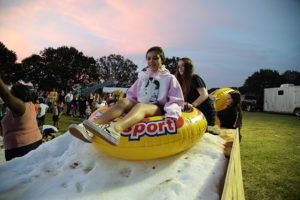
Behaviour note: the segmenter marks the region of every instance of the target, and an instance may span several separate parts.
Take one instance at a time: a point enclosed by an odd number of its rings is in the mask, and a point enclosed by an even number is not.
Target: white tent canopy
[[[122,90],[125,94],[127,92],[128,88],[113,87],[103,87],[103,92],[107,93],[111,93],[117,90]]]

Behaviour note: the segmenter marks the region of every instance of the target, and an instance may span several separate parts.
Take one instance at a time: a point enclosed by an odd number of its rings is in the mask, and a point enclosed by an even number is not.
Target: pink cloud
[[[132,54],[143,53],[150,47],[154,45],[159,45],[165,48],[170,47],[182,46],[194,42],[190,40],[191,36],[197,34],[198,36],[206,30],[188,26],[191,13],[195,13],[195,8],[181,1],[161,1],[157,0],[151,1],[131,1],[109,0],[99,2],[90,0],[88,1],[71,0],[69,1],[53,1],[49,2],[41,1],[34,1],[4,10],[1,15],[1,20],[5,22],[4,28],[11,27],[11,32],[14,32],[13,36],[5,35],[4,41],[8,46],[12,46],[19,56],[25,58],[30,51],[37,49],[36,53],[44,48],[54,44],[58,45],[73,45],[80,50],[83,49],[87,50],[95,56],[99,53],[118,53],[127,55]],[[75,34],[77,28],[79,32],[84,32],[89,35],[100,39],[96,42],[88,37],[83,37]],[[22,38],[22,43],[27,42],[25,46],[21,45],[16,48],[16,43],[11,37],[17,37]],[[205,17],[209,14],[202,9],[198,15]],[[0,31],[6,31],[1,26]],[[93,50],[87,47],[93,47]]]
[[[7,48],[15,52],[17,56],[17,62],[21,62],[21,60],[28,56],[30,56],[34,52],[38,53],[39,49],[40,50],[38,46],[35,45],[26,38],[21,33],[11,30],[0,30],[0,34],[4,40],[5,41],[2,41]]]

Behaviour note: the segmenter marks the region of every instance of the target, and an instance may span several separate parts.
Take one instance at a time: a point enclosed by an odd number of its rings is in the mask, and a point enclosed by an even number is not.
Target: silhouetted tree
[[[296,85],[300,85],[300,72],[296,71],[286,70],[288,71],[285,71],[282,75],[285,80],[286,83],[290,83]]]
[[[134,64],[131,60],[127,59],[120,55],[110,54],[112,55],[106,56],[108,57],[104,56],[98,59],[96,62],[97,67],[99,71],[99,77],[101,81],[116,80],[119,82],[114,86],[119,87],[129,87],[136,81],[137,77],[137,65]]]
[[[23,73],[22,68],[20,64],[16,64],[17,57],[15,53],[7,48],[1,41],[0,43],[0,66],[1,76],[3,80],[6,84],[13,84],[17,82],[18,80],[22,79],[22,75]]]
[[[73,47],[62,46],[56,49],[49,47],[40,52],[40,55],[33,55],[27,58],[22,61],[23,67],[25,71],[26,76],[26,80],[31,80],[34,84],[38,84],[40,88],[45,89],[49,89],[56,88],[63,89],[61,88],[69,89],[76,84],[78,84],[83,87],[93,82],[97,82],[98,78],[98,74],[96,68],[96,62],[94,58],[85,56],[84,54]]]
[[[268,69],[260,69],[260,71],[254,73],[249,77],[246,80],[244,84],[240,89],[241,93],[243,94],[247,93],[251,93],[255,95],[257,99],[258,106],[261,110],[263,106],[264,88],[279,87],[283,82],[284,84],[284,78],[277,72],[279,71]]]
[[[42,69],[46,68],[44,67],[44,63],[42,61],[42,57],[38,55],[34,54],[22,60],[22,66],[25,71],[25,80],[28,81],[33,82],[31,83],[40,85],[43,84],[39,82],[42,82],[45,78],[45,71]]]

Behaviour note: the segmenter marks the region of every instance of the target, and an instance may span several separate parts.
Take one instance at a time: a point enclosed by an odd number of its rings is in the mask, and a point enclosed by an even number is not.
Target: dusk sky
[[[18,62],[27,57],[38,53],[45,48],[49,47],[72,46],[88,56],[92,56],[96,59],[111,54],[120,54],[136,63],[140,70],[146,66],[145,54],[148,48],[155,46],[161,46],[164,50],[167,57],[188,57],[193,60],[195,67],[195,72],[203,78],[206,83],[208,89],[214,87],[222,87],[242,86],[247,77],[260,69],[270,69],[277,70],[280,74],[288,70],[295,70],[300,71],[300,0],[294,0],[218,0],[100,0],[0,0],[0,40],[8,49],[12,50],[17,54]]]

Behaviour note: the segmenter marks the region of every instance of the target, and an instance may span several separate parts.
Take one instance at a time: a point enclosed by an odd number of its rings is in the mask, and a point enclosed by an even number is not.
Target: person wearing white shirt
[[[71,103],[73,99],[73,96],[72,91],[68,91],[70,92],[65,96],[65,101],[67,105],[67,109],[66,114],[69,115],[70,113],[71,107]]]
[[[41,125],[41,126],[43,125],[45,120],[45,116],[46,112],[49,107],[48,105],[44,104],[43,100],[41,98],[40,102],[41,101],[38,108],[38,113],[37,117],[39,126]]]

